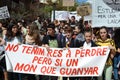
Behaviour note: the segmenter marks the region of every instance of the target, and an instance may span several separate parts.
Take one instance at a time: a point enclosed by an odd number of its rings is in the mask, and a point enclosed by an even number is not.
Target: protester
[[[36,17],[38,18],[34,21],[37,25],[39,29],[40,30],[42,26],[41,25],[41,17],[39,16]]]
[[[0,77],[2,80],[5,79],[3,80],[8,80],[8,75],[6,69],[5,59],[4,54],[5,54],[4,51],[5,50],[4,47],[5,42],[2,38],[1,36],[0,39],[0,73],[1,77]]]
[[[17,25],[19,26],[19,30],[20,30],[23,36],[26,35],[26,30],[25,25],[23,25],[22,21],[18,21]]]
[[[36,45],[41,46],[42,44],[40,37],[40,35],[38,27],[35,23],[31,23],[31,24],[27,26],[27,36],[26,34],[24,43],[27,44],[32,45]]]
[[[75,26],[74,33],[75,38],[79,40],[79,42],[83,42],[84,41],[84,37],[83,30],[81,27],[82,26]]]
[[[5,80],[8,80],[8,75],[6,70],[5,57],[4,56],[5,52],[4,43],[5,45],[5,40],[4,39],[7,32],[7,23],[6,22],[2,22],[1,25],[2,33],[1,31],[0,42],[0,59],[1,57],[0,62],[1,63],[0,66],[1,67],[4,74],[3,75]]]
[[[6,42],[11,42],[15,44],[22,44],[22,38],[23,40],[21,32],[18,30],[18,25],[16,24],[11,23],[11,25],[10,23],[7,29],[7,32],[5,38],[6,44],[8,43]],[[8,78],[9,80],[13,80],[17,79],[20,80],[20,76],[19,78],[20,74],[9,72],[8,74]]]
[[[38,27],[36,24],[37,23],[32,23],[28,25],[27,28],[27,34],[26,35],[23,43],[29,45],[33,45],[35,47],[41,46],[42,44],[40,37],[40,35]],[[30,74],[23,74],[22,77],[22,79],[32,80],[36,80],[36,75]],[[39,75],[39,77],[40,77],[40,76]]]
[[[85,41],[82,42],[80,48],[84,48],[82,49],[87,48],[99,46],[92,40],[92,30],[90,29],[88,29],[84,31],[84,35]],[[79,80],[97,80],[97,78],[95,77],[83,77],[81,78],[77,79]]]
[[[88,47],[87,48],[99,46],[92,40],[92,34],[93,36],[92,31],[91,29],[87,29],[89,30],[85,30],[84,33],[84,37],[85,39],[82,43],[82,47],[84,48]]]
[[[54,22],[56,34],[58,34],[59,30],[59,28],[60,22],[58,20],[54,20]]]
[[[77,23],[75,16],[71,16],[71,18],[69,22],[69,23],[71,27],[75,27],[75,26]]]
[[[58,43],[57,34],[55,34],[55,25],[52,23],[50,23],[47,28],[47,35],[43,38],[42,45],[42,46],[46,47],[49,52],[50,47],[51,48],[57,48],[61,46],[62,45],[58,45],[61,43]],[[57,80],[59,78],[56,76],[44,76],[43,75],[42,80]]]
[[[63,40],[63,48],[75,48],[80,47],[80,45],[78,40],[72,37],[73,35],[73,31],[71,27],[67,27],[66,31],[66,35]],[[63,77],[63,80],[67,80],[67,78],[69,78],[69,80],[73,80],[78,79],[76,77]]]
[[[64,28],[66,23],[64,22],[66,21],[60,21],[59,29],[62,28]]]
[[[102,77],[99,78],[99,80],[104,80],[105,77],[105,80],[111,80],[112,79],[112,70],[113,70],[112,64],[113,65],[112,59],[114,58],[115,52],[116,49],[115,49],[115,43],[114,43],[114,40],[111,39],[110,38],[108,38],[108,31],[107,31],[107,28],[104,26],[101,27],[101,28],[99,29],[99,35],[100,35],[100,38],[96,42],[97,45],[99,45],[99,46],[108,46],[110,48],[110,54],[109,54],[106,64],[105,64],[105,68],[104,68],[104,75]],[[104,76],[106,76],[104,77]],[[102,78],[103,77],[103,79]]]
[[[82,17],[78,22],[75,20],[75,16],[72,16],[69,20],[68,22],[64,20],[60,21],[60,24],[58,20],[55,20],[54,23],[51,23],[50,19],[48,19],[44,20],[39,16],[38,16],[36,20],[29,24],[30,25],[24,26],[22,23],[22,21],[18,21],[16,25],[16,23],[15,19],[10,20],[9,26],[6,25],[8,24],[2,24],[0,21],[0,46],[1,46],[8,43],[6,42],[10,42],[14,44],[22,44],[31,45],[35,47],[41,46],[46,48],[48,52],[50,49],[51,48],[61,48],[65,49],[74,48],[87,48],[99,46],[109,46],[110,50],[110,54],[105,65],[104,71],[105,77],[103,75],[102,77],[106,79],[104,80],[111,80],[112,74],[112,70],[114,70],[114,78],[115,80],[119,80],[118,70],[120,62],[120,56],[119,58],[120,49],[119,33],[116,32],[117,31],[119,32],[120,30],[120,29],[116,30],[115,32],[114,40],[110,38],[112,38],[112,36],[109,36],[108,33],[107,29],[105,26],[100,28],[99,31],[92,32],[91,25],[89,25],[89,21],[84,21]],[[26,74],[9,72],[6,71],[5,59],[3,57],[4,61],[0,61],[0,67],[4,74],[4,79],[7,80],[38,80],[35,75],[27,73]],[[64,77],[61,79],[66,80],[92,80],[97,80],[97,78],[95,77],[89,76],[91,77],[75,77],[73,74],[73,77],[69,76],[70,77]],[[39,80],[57,80],[60,78],[57,76],[52,76],[47,74],[45,75],[39,76]],[[99,80],[103,80],[100,76]],[[114,65],[112,61],[112,59],[114,61]],[[93,36],[92,38],[93,34],[94,33],[94,39]],[[116,43],[116,47],[115,49],[115,45]],[[112,33],[111,30],[110,33]],[[42,20],[44,21],[43,23]],[[115,39],[115,44],[114,42]],[[31,20],[30,18],[29,20]],[[5,43],[4,41],[5,39]],[[117,52],[115,52],[116,50]],[[3,52],[2,54],[4,54]],[[116,55],[114,54],[116,53]],[[113,64],[113,68],[112,66]],[[1,76],[1,72],[0,75]],[[86,29],[88,30],[85,30]],[[93,39],[95,40],[92,40]],[[115,58],[114,56],[115,55]],[[7,78],[8,76],[8,79]],[[1,78],[0,79],[1,80]]]
[[[92,39],[95,43],[99,38],[99,28],[93,28],[93,39]]]
[[[120,29],[116,29],[114,34],[114,38],[116,46],[116,54],[113,60],[114,62],[113,66],[114,74],[113,73],[114,77],[114,80],[119,80],[120,79],[119,76],[118,71],[119,73],[120,63],[120,38],[119,33],[120,35]]]

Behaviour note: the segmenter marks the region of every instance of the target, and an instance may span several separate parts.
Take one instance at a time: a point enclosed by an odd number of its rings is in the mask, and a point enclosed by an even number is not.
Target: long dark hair
[[[17,30],[18,28],[18,26],[19,25],[15,24],[12,23],[8,25],[6,36],[7,39],[10,40],[16,36],[17,37],[21,37],[22,33],[18,30],[17,33],[14,35],[12,31],[12,29],[14,26],[17,27]]]

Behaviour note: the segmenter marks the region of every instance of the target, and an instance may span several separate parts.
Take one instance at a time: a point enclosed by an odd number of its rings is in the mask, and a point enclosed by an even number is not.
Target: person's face
[[[18,29],[16,25],[12,27],[12,31],[15,35],[17,33]]]
[[[63,28],[60,28],[60,33],[64,33],[64,32]]]
[[[62,22],[60,24],[61,27],[64,27],[65,24]]]
[[[18,22],[19,23],[17,23],[19,27],[22,27],[22,24]]]
[[[52,28],[47,28],[47,31],[49,35],[54,35],[54,31],[55,32]]]
[[[66,36],[69,40],[72,36],[72,33],[70,32],[66,32]]]
[[[106,40],[107,38],[107,33],[106,29],[103,28],[102,30],[101,28],[99,34],[100,32],[100,36],[102,40]]]
[[[72,17],[71,16],[71,21],[74,22],[76,20]]]
[[[85,32],[85,34],[84,34],[86,42],[88,43],[92,40],[92,36],[91,32]]]
[[[77,28],[79,27],[75,27],[74,32],[74,34],[78,34],[80,31],[81,30]]]

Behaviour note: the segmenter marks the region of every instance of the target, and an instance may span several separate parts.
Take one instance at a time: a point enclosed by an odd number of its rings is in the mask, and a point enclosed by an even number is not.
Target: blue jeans
[[[113,60],[114,62],[113,66],[114,74],[114,78],[115,80],[119,79],[118,71],[118,67],[117,66],[120,60],[120,53],[117,52]]]

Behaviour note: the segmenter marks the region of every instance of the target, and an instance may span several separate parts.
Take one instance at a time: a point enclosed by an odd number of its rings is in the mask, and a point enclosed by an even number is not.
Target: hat
[[[52,28],[54,30],[55,29],[55,25],[52,23],[51,23],[46,27],[48,28]]]

